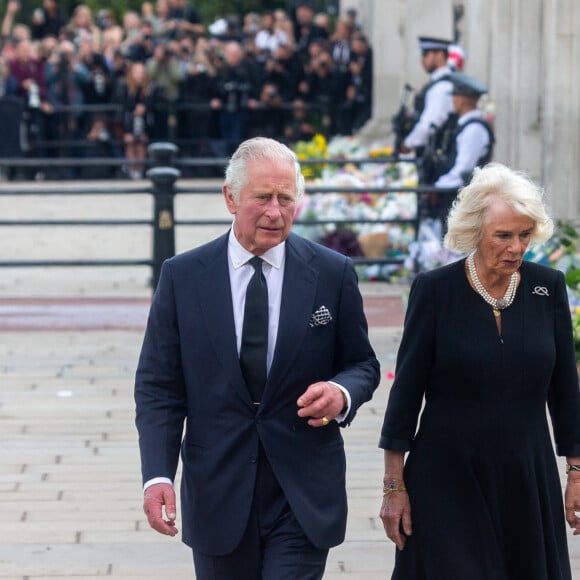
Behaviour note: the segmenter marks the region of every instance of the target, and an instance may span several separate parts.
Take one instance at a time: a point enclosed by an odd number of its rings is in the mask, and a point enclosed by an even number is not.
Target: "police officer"
[[[415,97],[413,116],[417,119],[411,131],[404,139],[400,148],[400,152],[405,153],[415,150],[418,158],[422,153],[422,149],[427,143],[432,133],[437,131],[444,123],[453,109],[451,94],[452,86],[450,79],[452,72],[447,63],[448,51],[451,41],[430,37],[419,37],[419,45],[421,53],[421,62],[424,69],[430,76],[430,80]]]
[[[458,188],[468,183],[475,167],[484,165],[491,160],[494,142],[493,130],[477,106],[479,98],[487,92],[487,88],[478,80],[462,73],[454,73],[451,78],[453,83],[452,96],[454,110],[457,116],[457,124],[449,143],[448,150],[442,153],[441,168],[444,172],[435,182],[435,187]]]

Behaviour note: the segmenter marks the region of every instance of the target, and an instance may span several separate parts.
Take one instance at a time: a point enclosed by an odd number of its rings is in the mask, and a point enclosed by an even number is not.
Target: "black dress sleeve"
[[[435,350],[435,328],[436,320],[434,295],[430,278],[424,274],[419,274],[411,286],[402,339],[398,351],[394,382],[389,397],[379,443],[380,448],[401,451],[408,451],[414,437],[425,391],[433,365]]]
[[[557,454],[563,456],[580,456],[580,393],[578,377],[575,361],[575,354],[571,319],[564,276],[559,271],[555,288],[555,306],[554,329],[556,356],[556,360],[551,379],[548,397],[548,405],[552,421]]]

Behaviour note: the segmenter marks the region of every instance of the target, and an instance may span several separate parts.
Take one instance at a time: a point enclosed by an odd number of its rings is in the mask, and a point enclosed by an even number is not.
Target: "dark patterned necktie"
[[[244,313],[240,354],[240,362],[242,373],[254,402],[259,404],[267,377],[268,322],[268,293],[267,284],[262,271],[262,258],[254,257],[248,262],[254,267],[254,273],[247,287]]]

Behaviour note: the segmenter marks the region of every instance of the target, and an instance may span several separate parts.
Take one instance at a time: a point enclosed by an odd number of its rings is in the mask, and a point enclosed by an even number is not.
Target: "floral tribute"
[[[572,317],[576,359],[580,371],[580,234],[575,226],[569,222],[561,221],[557,223],[554,235],[543,244],[535,247],[526,253],[525,259],[558,269],[564,273],[566,280],[569,302]]]
[[[306,194],[297,209],[295,231],[307,237],[352,257],[375,258],[389,258],[398,263],[361,265],[357,266],[359,276],[364,280],[400,278],[408,275],[406,263],[410,245],[416,241],[417,197],[415,192],[399,192],[377,193],[366,190],[381,187],[403,188],[416,187],[418,182],[416,168],[413,163],[392,161],[392,148],[381,144],[367,148],[356,137],[338,137],[326,143],[321,136],[315,136],[311,142],[298,142],[294,148],[299,159],[326,159],[327,163],[301,165],[308,184],[331,188],[336,187],[338,192]]]
[[[294,231],[351,257],[366,258],[369,263],[375,258],[391,258],[394,263],[358,264],[357,269],[360,280],[383,280],[409,282],[417,272],[429,270],[455,261],[463,257],[444,248],[440,220],[422,219],[417,229],[417,196],[415,192],[396,191],[396,187],[413,188],[419,183],[414,163],[392,161],[392,147],[379,143],[366,148],[357,137],[337,137],[327,143],[323,135],[316,135],[310,142],[297,142],[295,150],[300,160],[324,160],[324,163],[302,164],[303,172],[308,184],[341,190],[337,192],[306,194],[297,210]],[[573,323],[576,357],[580,367],[580,235],[575,227],[569,223],[559,222],[553,237],[543,244],[529,249],[523,258],[559,269],[565,274]],[[368,190],[383,187],[395,188],[394,192],[376,193]]]

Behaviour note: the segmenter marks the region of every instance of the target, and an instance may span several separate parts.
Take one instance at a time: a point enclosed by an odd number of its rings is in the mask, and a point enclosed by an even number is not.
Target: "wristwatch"
[[[570,464],[566,463],[566,471],[567,475],[570,471],[576,471],[580,472],[580,465],[574,464]]]

